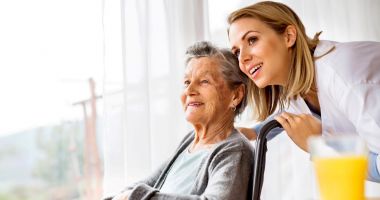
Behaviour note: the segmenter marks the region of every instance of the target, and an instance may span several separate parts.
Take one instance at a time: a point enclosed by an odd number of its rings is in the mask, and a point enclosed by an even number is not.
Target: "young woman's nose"
[[[244,64],[251,60],[252,57],[246,49],[242,48],[240,51],[239,59],[240,63]]]

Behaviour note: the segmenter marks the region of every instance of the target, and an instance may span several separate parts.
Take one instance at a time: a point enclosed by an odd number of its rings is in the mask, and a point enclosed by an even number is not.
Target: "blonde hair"
[[[292,47],[291,64],[287,86],[271,85],[264,88],[258,88],[251,80],[248,85],[248,100],[254,111],[254,116],[256,119],[261,121],[265,119],[275,111],[279,105],[281,110],[291,98],[295,98],[299,95],[303,97],[310,92],[316,92],[315,81],[314,61],[312,54],[319,41],[318,37],[321,32],[315,34],[314,38],[312,40],[306,35],[304,26],[299,18],[293,10],[284,4],[276,2],[264,1],[252,5],[235,11],[229,15],[228,20],[229,25],[241,18],[254,18],[263,22],[279,34],[283,34],[289,25],[293,25],[295,27],[297,34],[295,43]]]

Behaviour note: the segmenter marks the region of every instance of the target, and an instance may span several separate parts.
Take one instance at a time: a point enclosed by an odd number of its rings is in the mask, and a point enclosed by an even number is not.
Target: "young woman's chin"
[[[253,80],[253,81],[257,87],[261,89],[264,88],[270,84],[267,84],[267,82],[263,80],[259,79],[257,80]]]

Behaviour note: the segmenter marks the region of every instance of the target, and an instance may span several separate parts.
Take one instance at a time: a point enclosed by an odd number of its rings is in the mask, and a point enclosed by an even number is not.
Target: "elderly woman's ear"
[[[239,104],[242,100],[246,94],[245,93],[245,85],[241,84],[235,91],[234,101],[238,102],[235,104],[234,104],[235,106],[239,105]],[[242,133],[247,139],[251,140],[255,140],[257,136],[256,132],[252,129],[251,128],[237,127],[238,131]]]
[[[232,107],[237,107],[241,102],[244,97],[245,93],[245,85],[241,84],[235,89],[232,101]]]

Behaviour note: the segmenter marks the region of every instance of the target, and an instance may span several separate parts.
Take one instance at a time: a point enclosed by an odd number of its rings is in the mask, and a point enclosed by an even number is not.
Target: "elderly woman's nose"
[[[196,84],[192,83],[190,83],[186,88],[185,90],[185,94],[188,95],[195,95],[196,93]]]

